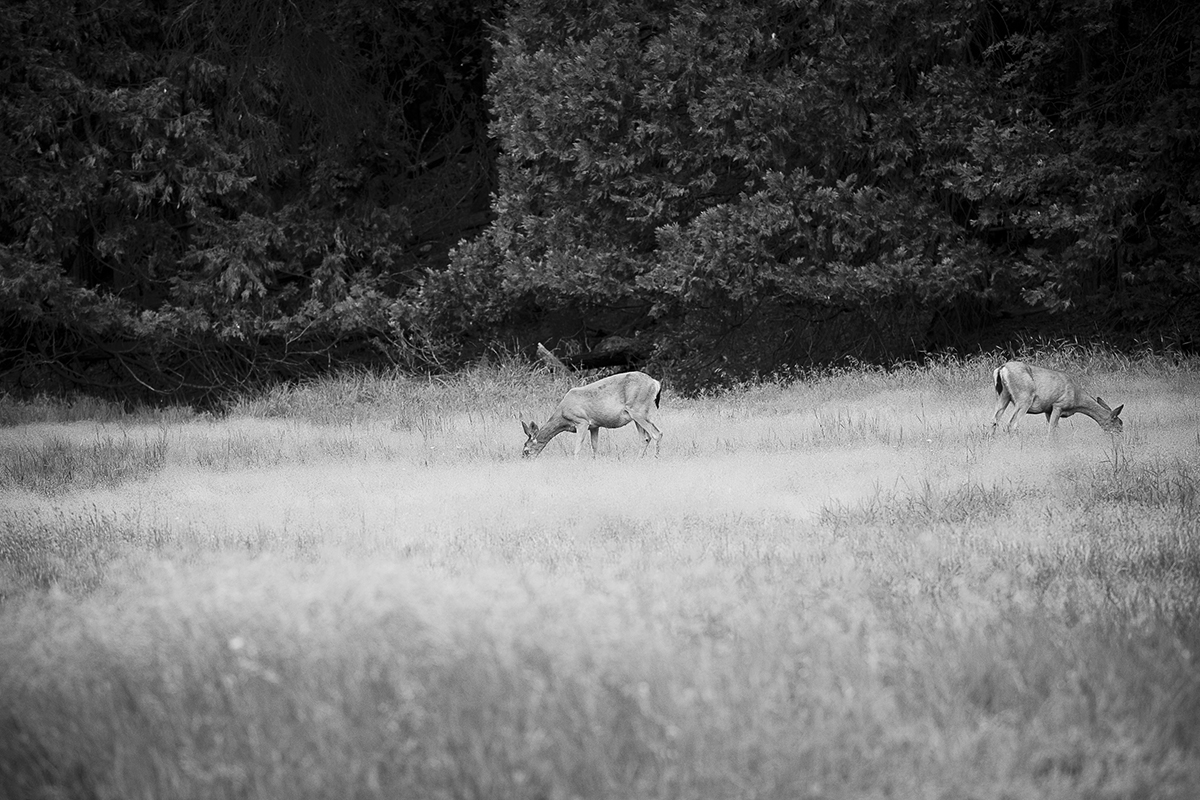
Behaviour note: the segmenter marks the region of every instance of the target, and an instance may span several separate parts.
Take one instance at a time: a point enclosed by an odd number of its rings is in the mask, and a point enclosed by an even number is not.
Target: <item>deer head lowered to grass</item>
[[[626,372],[604,378],[584,386],[570,389],[544,425],[522,422],[522,426],[528,438],[522,450],[522,457],[536,456],[557,434],[565,432],[578,432],[574,453],[577,457],[585,439],[589,434],[594,457],[598,448],[599,428],[620,428],[632,421],[644,438],[643,456],[652,438],[656,444],[656,456],[662,436],[661,432],[649,418],[653,410],[658,407],[661,394],[661,383],[642,372]]]
[[[1010,405],[1015,408],[1004,429],[1011,431],[1020,415],[1044,413],[1048,421],[1048,432],[1052,433],[1056,428],[1060,417],[1068,417],[1076,413],[1084,414],[1092,418],[1108,433],[1121,433],[1123,425],[1119,415],[1124,405],[1112,409],[1099,397],[1092,398],[1082,390],[1079,380],[1061,371],[1036,366],[1017,361],[1010,361],[995,370],[993,376],[998,399],[992,426],[994,432],[1002,416]]]

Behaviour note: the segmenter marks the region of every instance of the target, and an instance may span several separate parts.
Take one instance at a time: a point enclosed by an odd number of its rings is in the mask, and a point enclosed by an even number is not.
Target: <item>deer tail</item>
[[[995,390],[998,395],[1003,394],[1003,382],[1001,376],[1002,367],[994,370],[993,374],[995,385]]]

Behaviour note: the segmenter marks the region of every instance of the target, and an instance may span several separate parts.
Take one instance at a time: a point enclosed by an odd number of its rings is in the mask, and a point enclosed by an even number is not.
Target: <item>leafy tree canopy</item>
[[[597,330],[645,336],[661,359],[686,362],[707,380],[712,371],[745,372],[841,353],[867,356],[925,345],[936,313],[966,303],[995,309],[1021,304],[1119,314],[1132,325],[1168,325],[1165,300],[1196,321],[1195,212],[1199,8],[1183,3],[796,0],[773,2],[600,3],[527,0],[513,4],[498,35],[490,89],[492,128],[501,150],[496,218],[485,235],[458,250],[448,270],[423,288],[433,322],[459,335],[567,311],[580,336]]]
[[[1136,336],[1151,332],[1193,342],[1200,312],[1197,259],[1200,5],[1182,0],[710,0],[513,0],[507,3],[271,0],[267,3],[30,0],[0,6],[0,370],[8,391],[89,387],[112,394],[213,401],[227,392],[349,363],[444,364],[514,338],[590,348],[603,338],[698,384],[842,356],[882,358],[961,339],[969,327],[1016,308],[1074,311]]]
[[[486,209],[489,174],[482,102],[485,7],[466,3],[273,2],[261,3],[32,0],[0,7],[0,325],[6,333],[0,366],[16,388],[90,387],[116,393],[211,400],[232,389],[303,374],[334,362],[362,359],[410,363],[413,355],[400,297],[421,273],[425,258],[470,215]]]

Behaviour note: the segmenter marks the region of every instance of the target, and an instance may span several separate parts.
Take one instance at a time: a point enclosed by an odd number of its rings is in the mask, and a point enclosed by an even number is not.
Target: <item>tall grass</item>
[[[440,381],[358,374],[247,398],[224,419],[28,423],[0,437],[0,464],[10,465],[0,517],[0,797],[907,797],[1189,797],[1200,782],[1200,599],[1197,412],[1195,363],[1152,356],[1133,364],[1092,351],[1056,355],[1058,365],[1086,372],[1108,400],[1126,403],[1126,436],[1113,441],[1088,419],[1071,418],[1051,440],[1033,416],[1012,436],[989,437],[994,358],[942,359],[885,370],[842,368],[691,399],[663,393],[663,457],[639,461],[640,439],[630,430],[604,431],[599,459],[570,460],[565,443],[521,463],[519,418],[543,418],[570,383],[503,362]],[[14,477],[45,461],[44,478]],[[130,441],[128,453],[92,444]]]
[[[165,431],[160,431],[154,437],[132,437],[127,432],[119,436],[99,436],[82,443],[52,435],[15,443],[0,454],[0,490],[17,487],[52,494],[75,488],[89,488],[95,486],[114,486],[127,481],[142,479],[163,468],[166,459],[167,441]]]

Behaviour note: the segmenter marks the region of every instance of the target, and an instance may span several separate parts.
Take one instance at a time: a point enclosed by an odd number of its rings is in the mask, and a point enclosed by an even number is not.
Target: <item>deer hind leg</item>
[[[1006,431],[1010,431],[1014,429],[1020,418],[1029,413],[1030,408],[1032,405],[1032,397],[1026,402],[1017,403],[1014,399],[1014,410],[1005,427]]]
[[[598,452],[599,428],[598,426],[593,426],[589,428],[591,446],[593,454],[593,458],[595,458]]]
[[[993,421],[991,427],[992,432],[995,432],[1001,418],[1007,408],[1012,401],[1011,395],[1006,390],[998,395],[996,407],[993,416]]]
[[[1054,406],[1050,411],[1045,412],[1048,424],[1047,432],[1051,434],[1056,431],[1060,417],[1062,413],[1062,408],[1058,406]]]

